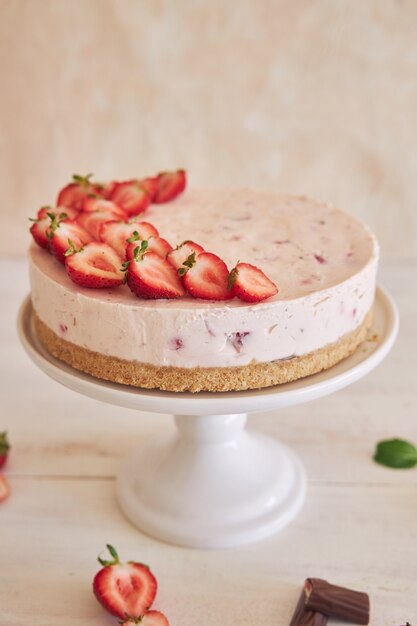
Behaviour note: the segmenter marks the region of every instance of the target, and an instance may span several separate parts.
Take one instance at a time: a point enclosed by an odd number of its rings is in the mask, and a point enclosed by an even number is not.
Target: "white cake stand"
[[[305,496],[306,478],[300,461],[289,449],[274,438],[245,428],[247,413],[277,409],[309,401],[334,392],[358,380],[380,363],[393,345],[398,329],[398,312],[388,292],[378,287],[376,296],[375,317],[370,336],[376,335],[376,340],[368,341],[351,356],[329,370],[292,383],[254,391],[191,394],[144,390],[99,380],[76,370],[52,357],[38,341],[32,323],[32,305],[29,297],[24,301],[19,312],[18,327],[21,341],[32,360],[49,376],[65,386],[85,395],[111,404],[143,411],[174,414],[177,430],[174,436],[157,438],[150,444],[138,445],[124,464],[117,481],[117,497],[122,510],[132,523],[145,532],[162,540],[184,546],[207,548],[224,548],[249,543],[269,536],[290,522],[301,508]]]

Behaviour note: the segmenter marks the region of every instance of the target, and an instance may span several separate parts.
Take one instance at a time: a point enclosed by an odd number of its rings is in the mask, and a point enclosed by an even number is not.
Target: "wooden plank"
[[[9,626],[55,626],[57,620],[71,626],[111,624],[92,595],[91,582],[97,569],[96,556],[108,542],[115,544],[124,559],[142,560],[150,565],[157,576],[160,587],[156,605],[169,616],[173,625],[187,626],[229,624],[275,626],[287,626],[304,578],[308,575],[325,577],[336,583],[367,591],[371,596],[373,625],[398,625],[417,616],[417,607],[414,591],[417,556],[417,546],[414,521],[417,517],[417,500],[415,487],[372,487],[317,485],[310,487],[305,507],[293,524],[269,540],[236,550],[218,551],[189,550],[163,544],[141,534],[126,521],[117,508],[114,493],[114,482],[110,480],[32,479],[11,480],[12,496],[1,508],[1,552],[3,565],[0,570],[0,623]]]

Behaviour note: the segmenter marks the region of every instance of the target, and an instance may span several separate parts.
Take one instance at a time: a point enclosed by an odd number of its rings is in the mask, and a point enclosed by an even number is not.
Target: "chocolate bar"
[[[304,602],[305,608],[311,611],[317,611],[326,615],[332,617],[362,625],[369,625],[370,609],[369,596],[365,593],[352,590],[331,584],[324,580],[317,578],[309,578],[305,580],[304,589]]]
[[[328,621],[328,617],[320,612],[311,610],[305,607],[305,595],[304,590],[300,597],[291,621],[289,626],[325,626]]]

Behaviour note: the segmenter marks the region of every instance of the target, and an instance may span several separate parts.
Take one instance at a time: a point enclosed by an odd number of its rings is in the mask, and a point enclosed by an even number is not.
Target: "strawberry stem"
[[[180,267],[178,270],[178,275],[180,276],[184,276],[190,268],[192,268],[196,261],[196,255],[195,250],[193,253],[188,256],[186,260],[181,264],[185,267]]]
[[[117,552],[114,547],[109,544],[105,544],[110,554],[113,558],[113,560],[106,560],[101,558],[99,554],[98,559],[98,560],[101,565],[105,566],[109,566],[116,565],[120,563],[120,560]]]
[[[227,285],[227,289],[230,290],[231,290],[236,281],[238,274],[238,272],[237,267],[234,267],[230,272],[228,278]]]
[[[68,239],[69,248],[64,252],[64,256],[66,257],[74,254],[83,250],[83,246],[82,248],[81,246],[79,250],[77,250],[74,244],[71,240],[72,239]]]
[[[148,241],[146,240],[142,240],[140,246],[139,248],[139,246],[134,249],[134,257],[135,261],[140,261],[143,257],[148,247]]]
[[[140,240],[141,239],[139,235],[138,231],[135,230],[132,234],[133,235],[126,240],[129,243],[135,243],[135,242]]]
[[[0,432],[0,455],[4,455],[8,453],[10,446],[7,435],[7,431],[2,431],[4,432]]]
[[[93,175],[94,174],[90,173],[85,176],[83,176],[76,174],[73,175],[73,181],[78,184],[82,186],[87,186],[91,185],[91,183],[90,179]]]

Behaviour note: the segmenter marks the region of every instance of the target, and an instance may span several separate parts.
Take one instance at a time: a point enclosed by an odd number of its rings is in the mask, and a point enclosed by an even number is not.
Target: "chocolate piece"
[[[358,624],[365,625],[369,624],[370,610],[369,596],[366,593],[355,591],[342,587],[331,584],[324,580],[316,578],[307,578],[304,587],[305,603],[305,607],[313,611],[319,611],[329,616],[352,622]]]
[[[305,607],[305,595],[304,590],[300,597],[291,621],[289,626],[325,626],[328,621],[328,617],[320,612],[310,610]]]

